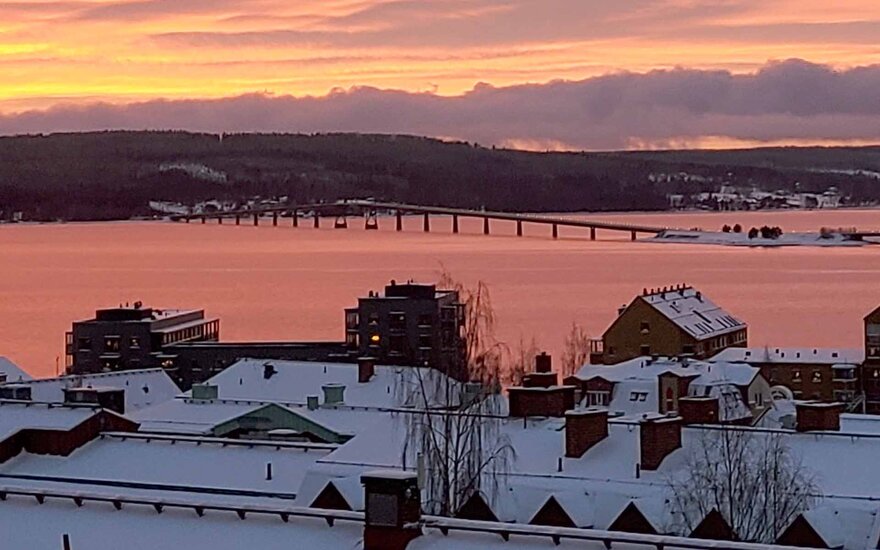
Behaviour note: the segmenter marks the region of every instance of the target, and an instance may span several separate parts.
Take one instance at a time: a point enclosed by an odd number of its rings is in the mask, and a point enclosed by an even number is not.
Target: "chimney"
[[[552,357],[545,352],[541,352],[540,354],[535,357],[535,373],[550,373],[552,370]]]
[[[522,385],[523,387],[532,388],[538,387],[547,388],[558,385],[558,378],[557,373],[551,372],[537,372],[533,373],[530,373],[523,376]]]
[[[719,421],[719,401],[717,397],[680,397],[678,400],[678,413],[681,418],[684,425],[701,424],[717,424]]]
[[[566,458],[580,458],[585,452],[608,436],[608,411],[601,409],[588,409],[578,411],[570,410],[565,413],[565,432]]]
[[[375,373],[375,359],[371,357],[360,357],[358,360],[358,383],[368,383]]]
[[[840,431],[840,416],[846,406],[841,403],[801,402],[795,404],[796,410],[796,429],[799,432],[816,431]]]
[[[560,418],[565,416],[565,412],[574,408],[574,400],[575,386],[565,385],[549,387],[514,387],[508,388],[509,400],[509,417],[553,417]]]
[[[361,481],[364,486],[365,496],[365,520],[363,544],[363,550],[404,550],[411,541],[421,535],[421,499],[417,473],[399,470],[382,470],[369,472],[361,476]]]
[[[657,470],[664,459],[675,450],[681,447],[681,427],[682,423],[680,417],[660,417],[662,418],[644,419],[639,424],[640,450],[640,466],[642,470],[650,471]]]
[[[322,385],[322,389],[324,396],[324,404],[329,406],[340,405],[344,403],[344,395],[345,387],[343,384],[333,383],[330,383]]]

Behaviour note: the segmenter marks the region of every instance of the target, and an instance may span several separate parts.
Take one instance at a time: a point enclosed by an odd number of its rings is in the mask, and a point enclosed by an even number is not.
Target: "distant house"
[[[682,358],[678,359],[642,357],[614,365],[601,366],[586,365],[565,382],[579,388],[583,404],[588,407],[602,407],[626,416],[636,416],[644,414],[664,414],[681,410],[681,398],[709,398],[717,400],[716,422],[747,423],[761,416],[771,402],[770,387],[757,368],[745,364],[725,363],[711,363]]]
[[[864,360],[861,379],[865,400],[865,412],[872,414],[880,413],[880,306],[864,317]]]
[[[864,357],[863,351],[859,349],[799,348],[766,348],[728,348],[715,355],[710,361],[731,363],[748,364],[760,369],[761,373],[771,386],[784,386],[790,389],[794,398],[816,400],[828,402],[835,401],[857,405],[859,395],[859,375]]]
[[[684,355],[700,359],[708,358],[729,347],[743,347],[747,345],[747,325],[717,305],[693,287],[683,286],[646,290],[628,305],[620,310],[618,316],[605,332],[601,340],[593,342],[591,352],[591,364],[613,364],[639,357],[657,355],[674,357]]]

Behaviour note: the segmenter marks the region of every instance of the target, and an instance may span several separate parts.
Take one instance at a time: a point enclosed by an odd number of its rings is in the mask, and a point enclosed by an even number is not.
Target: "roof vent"
[[[838,356],[838,352],[834,351],[836,352],[832,352],[832,354],[831,354],[833,358],[837,358]]]
[[[205,401],[214,400],[218,398],[219,389],[217,385],[207,384],[194,384],[191,391],[192,399],[198,401]]]
[[[695,294],[696,299],[701,302],[702,302],[702,293],[699,291],[698,290]]]
[[[277,372],[273,364],[269,362],[263,363],[263,378],[267,380],[271,379]]]
[[[307,395],[307,406],[308,410],[317,410],[319,406],[319,395]]]
[[[344,399],[345,385],[336,383],[322,385],[322,390],[324,394],[324,404],[330,406],[344,404]]]

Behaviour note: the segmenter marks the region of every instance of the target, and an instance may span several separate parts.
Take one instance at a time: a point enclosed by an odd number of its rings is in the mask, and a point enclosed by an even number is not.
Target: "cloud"
[[[880,107],[875,91],[880,88],[880,65],[840,70],[799,60],[769,63],[752,74],[733,74],[727,71],[677,70],[615,74],[583,80],[499,87],[482,84],[462,95],[451,97],[365,87],[337,90],[325,96],[294,97],[253,94],[214,100],[159,100],[123,105],[105,103],[62,106],[0,117],[0,134],[113,129],[179,129],[214,132],[356,132],[401,133],[453,137],[485,144],[525,144],[535,148],[608,149],[729,142],[777,142],[880,141]]]

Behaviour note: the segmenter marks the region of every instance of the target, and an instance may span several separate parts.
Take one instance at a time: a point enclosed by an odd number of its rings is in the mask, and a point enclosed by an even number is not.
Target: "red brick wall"
[[[664,458],[677,449],[681,447],[681,418],[664,418],[656,420],[647,420],[640,423],[640,450],[641,454],[640,461],[642,470],[657,470]]]
[[[594,411],[582,411],[578,412],[570,411],[566,414],[565,436],[566,448],[566,457],[573,458],[579,458],[593,446],[608,437],[608,412],[604,409]]]
[[[719,422],[719,405],[717,397],[709,398],[681,397],[678,402],[678,413],[685,425],[696,424],[714,424]]]
[[[574,408],[574,394],[575,388],[571,386],[561,386],[553,388],[529,388],[517,387],[509,388],[509,398],[510,416],[515,417],[532,416],[563,417],[566,411]]]
[[[843,411],[845,405],[839,404],[828,404],[798,403],[796,406],[796,416],[797,414],[796,427],[797,431],[840,431],[840,415]]]

